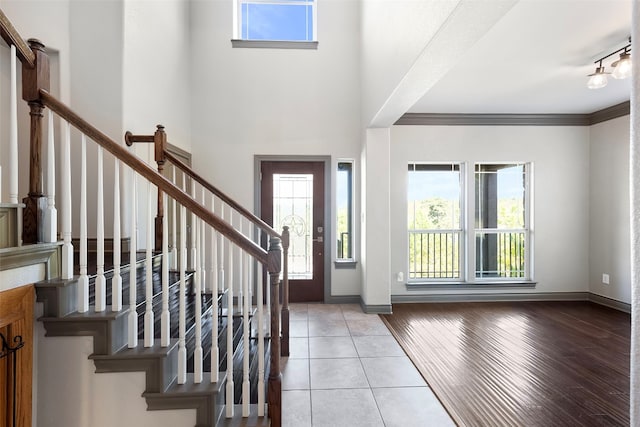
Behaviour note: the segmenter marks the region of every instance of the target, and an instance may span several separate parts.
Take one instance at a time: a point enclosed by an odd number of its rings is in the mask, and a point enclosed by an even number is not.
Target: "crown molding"
[[[395,125],[447,126],[588,126],[630,114],[630,101],[621,103],[589,114],[467,114],[445,113],[406,113],[396,121]]]
[[[628,115],[630,114],[630,100],[625,102],[621,103],[589,114],[590,125],[599,123]]]

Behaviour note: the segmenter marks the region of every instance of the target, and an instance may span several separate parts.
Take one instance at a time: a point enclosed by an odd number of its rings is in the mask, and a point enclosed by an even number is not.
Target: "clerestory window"
[[[234,0],[234,39],[248,41],[306,42],[313,42],[317,40],[316,23],[316,8],[317,0]]]

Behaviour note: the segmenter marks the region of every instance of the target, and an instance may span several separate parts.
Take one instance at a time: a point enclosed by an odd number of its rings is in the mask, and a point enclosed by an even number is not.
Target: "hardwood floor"
[[[392,315],[381,316],[457,424],[463,426],[629,426],[630,315],[588,302],[520,302],[503,303],[394,304]]]

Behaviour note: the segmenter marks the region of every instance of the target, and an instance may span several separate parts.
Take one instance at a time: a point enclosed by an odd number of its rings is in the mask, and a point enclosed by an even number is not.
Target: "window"
[[[336,201],[337,221],[336,225],[337,243],[336,259],[339,261],[344,260],[353,260],[354,257],[353,252],[353,161],[338,161],[336,177]]]
[[[476,163],[473,169],[467,169],[465,163],[409,163],[407,179],[408,213],[408,285],[454,283],[513,284],[531,285],[532,276],[531,185],[532,163]],[[465,190],[465,182],[469,187],[470,192]]]
[[[316,0],[235,0],[234,16],[235,26],[234,39],[258,41],[288,41],[303,42],[316,40]]]
[[[528,186],[529,165],[521,163],[513,164],[476,164],[475,169],[475,276],[479,279],[528,279],[530,275],[528,271],[529,231],[529,219]]]
[[[409,164],[408,181],[408,228],[409,250],[409,281],[420,281],[438,279],[461,280],[463,239],[463,216],[462,201],[463,164]]]

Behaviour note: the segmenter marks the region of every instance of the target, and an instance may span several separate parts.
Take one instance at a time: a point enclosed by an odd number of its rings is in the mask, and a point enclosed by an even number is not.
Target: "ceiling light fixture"
[[[597,89],[606,86],[608,82],[607,75],[610,74],[616,79],[622,79],[630,77],[632,72],[631,55],[630,56],[631,46],[631,37],[629,37],[629,43],[623,47],[614,51],[593,62],[598,65],[595,72],[588,75],[590,78],[587,84],[588,89]],[[602,64],[602,61],[620,52],[620,59],[612,63],[613,73],[605,72],[605,68]]]

